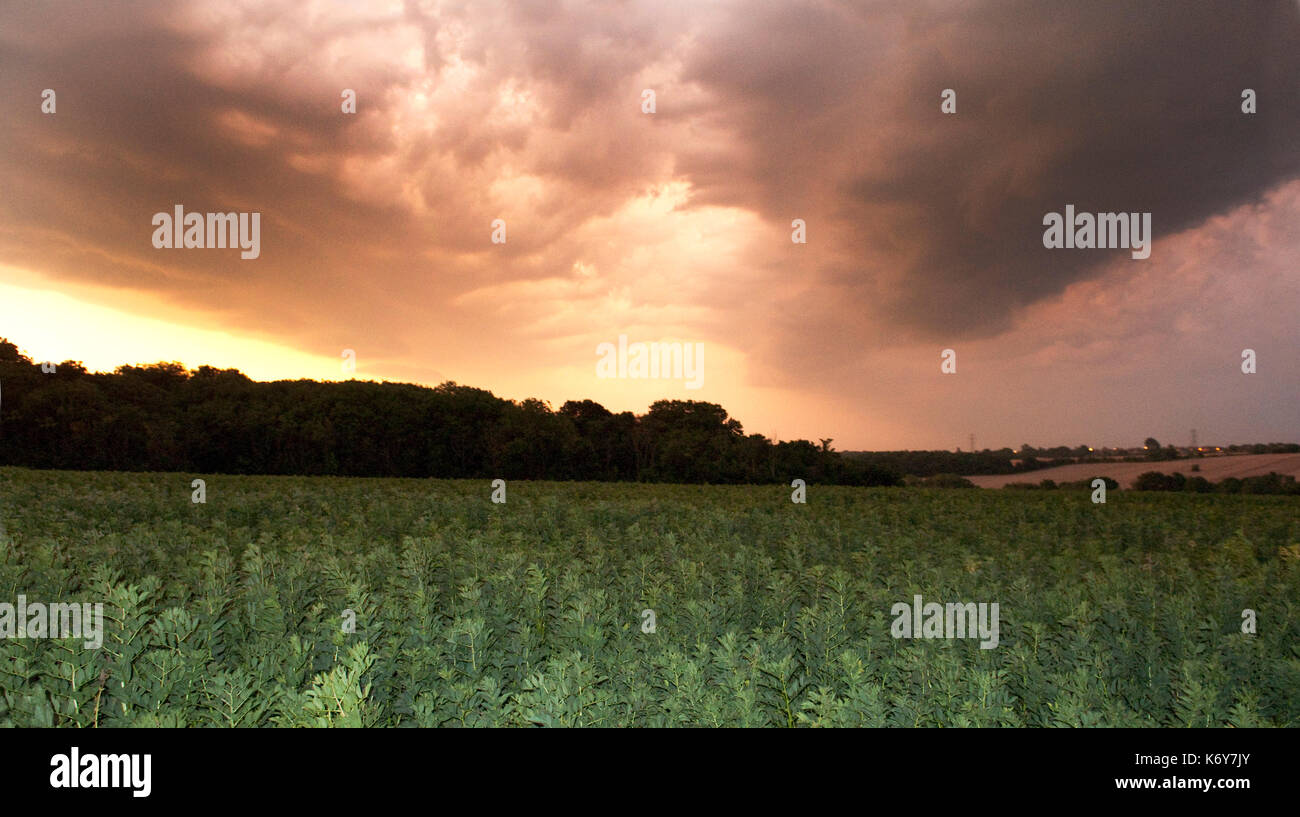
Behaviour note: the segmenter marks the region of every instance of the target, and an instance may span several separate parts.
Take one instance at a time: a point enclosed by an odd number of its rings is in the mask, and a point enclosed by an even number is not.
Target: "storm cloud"
[[[221,3],[9,4],[0,11],[0,186],[0,261],[69,287],[151,296],[228,330],[330,355],[360,344],[393,375],[422,380],[445,372],[490,388],[514,367],[540,372],[587,365],[592,343],[629,331],[707,341],[734,351],[751,386],[854,392],[852,384],[891,350],[993,340],[1050,311],[1073,286],[1092,281],[1122,287],[1160,260],[1161,242],[1265,201],[1300,174],[1300,7],[1294,2],[897,2],[861,3]],[[262,257],[154,249],[149,217],[179,203],[189,211],[261,212]],[[1131,260],[1125,250],[1046,250],[1042,216],[1070,205],[1085,212],[1151,212],[1156,244],[1152,260]],[[357,91],[357,115],[340,113],[342,89]],[[807,222],[808,244],[790,243],[791,220]],[[41,113],[40,92],[57,91],[57,114]],[[507,222],[507,244],[490,243],[491,222]],[[1256,92],[1258,113],[1242,113],[1242,90]],[[956,91],[956,114],[940,112],[943,90]],[[641,112],[642,90],[657,92],[656,113]],[[1273,262],[1294,245],[1260,248]],[[1282,320],[1255,312],[1223,320]]]
[[[820,254],[819,277],[896,328],[949,339],[986,335],[1006,328],[1018,310],[1091,275],[1123,253],[1045,250],[1042,216],[1071,204],[1081,212],[1152,212],[1157,237],[1167,237],[1250,200],[1300,173],[1300,102],[1293,79],[1300,74],[1300,12],[1296,4],[1170,3],[1094,4],[997,2],[975,3],[820,4],[745,10],[710,35],[687,63],[686,78],[709,88],[736,158],[719,173],[712,152],[691,156],[680,166],[693,180],[700,200],[755,209],[774,222],[805,216]],[[1258,95],[1258,114],[1243,115],[1241,94],[1248,87]],[[956,91],[956,114],[940,113],[942,90]]]

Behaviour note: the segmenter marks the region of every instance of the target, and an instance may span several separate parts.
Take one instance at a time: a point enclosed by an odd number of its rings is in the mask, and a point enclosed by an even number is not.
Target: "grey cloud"
[[[409,3],[390,20],[316,28],[298,22],[305,7],[275,3],[219,26],[173,25],[156,4],[6,6],[0,13],[0,91],[11,107],[0,121],[0,259],[58,277],[156,291],[192,306],[219,308],[236,324],[328,347],[329,327],[344,326],[394,357],[411,347],[410,329],[434,321],[473,334],[482,324],[446,304],[481,283],[564,275],[581,253],[572,231],[674,175],[692,182],[694,205],[728,205],[759,213],[772,225],[773,245],[753,246],[752,285],[738,291],[732,278],[702,296],[719,313],[718,338],[757,354],[759,367],[831,379],[846,350],[883,347],[908,335],[949,339],[994,335],[1031,305],[1096,272],[1116,254],[1043,250],[1041,216],[1068,203],[1090,211],[1151,210],[1158,238],[1253,198],[1300,172],[1300,107],[1293,87],[1300,68],[1300,12],[1295,3],[924,3],[902,0],[870,3],[618,4],[578,10],[542,3]],[[161,254],[149,246],[149,215],[178,201],[193,209],[262,210],[264,255],[252,266],[215,254]],[[422,65],[374,63],[347,49],[323,76],[302,67],[353,29],[382,33],[413,21],[424,49]],[[391,119],[402,99],[452,82],[456,56],[479,70],[473,84],[430,117],[395,135]],[[485,122],[503,88],[525,89],[540,107],[537,122]],[[241,49],[255,51],[265,64],[237,81],[194,71],[195,55],[219,54],[237,64]],[[504,163],[545,182],[536,200],[504,198],[490,189]],[[218,124],[233,111],[275,131],[267,144],[240,143]],[[391,163],[391,178],[345,181],[345,165],[360,160]],[[487,247],[488,223],[512,208],[508,246]],[[237,38],[267,25],[283,28],[278,52]],[[636,111],[643,80],[663,89],[655,118]],[[362,111],[355,119],[337,115],[339,88],[357,88]],[[792,216],[808,219],[811,244],[794,251],[786,237]],[[36,96],[44,86],[59,89],[60,114],[42,118]],[[939,114],[939,91],[957,89],[958,115]],[[1259,114],[1238,112],[1244,86],[1259,92]],[[302,156],[320,165],[319,173],[295,168]]]
[[[741,5],[728,23],[713,28],[688,67],[688,79],[714,92],[716,126],[736,143],[740,162],[721,179],[705,154],[682,165],[698,186],[698,201],[756,208],[783,230],[792,212],[808,213],[822,239],[810,253],[851,253],[857,264],[846,280],[841,257],[812,267],[824,282],[875,293],[860,305],[874,316],[923,337],[982,337],[1005,329],[1020,309],[1096,273],[1116,252],[1048,251],[1042,245],[1042,215],[1071,203],[1082,212],[1151,211],[1158,240],[1251,199],[1300,173],[1300,108],[1293,81],[1300,73],[1300,12],[1293,2],[1092,4],[997,2],[966,5],[901,3]],[[1240,93],[1247,86],[1259,93],[1259,114],[1242,115]],[[939,111],[940,91],[956,89],[959,113],[947,117]]]

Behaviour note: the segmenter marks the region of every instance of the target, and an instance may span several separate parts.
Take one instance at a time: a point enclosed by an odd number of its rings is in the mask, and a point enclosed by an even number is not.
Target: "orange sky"
[[[358,377],[481,386],[507,398],[594,399],[613,409],[643,411],[656,398],[719,402],[750,431],[788,439],[833,437],[837,448],[964,448],[972,432],[980,446],[1133,444],[1145,437],[1250,442],[1300,438],[1297,305],[1300,301],[1300,109],[1293,82],[1300,60],[1300,13],[1294,3],[1133,9],[1123,21],[1103,10],[1016,3],[745,4],[634,3],[565,8],[495,3],[124,3],[102,8],[70,4],[0,9],[0,88],[10,113],[0,123],[0,332],[37,360],[79,359],[93,369],[160,360],[238,368],[255,378],[343,379],[342,350],[355,350]],[[1092,211],[1150,211],[1156,239],[1150,259],[1136,262],[1127,252],[1044,249],[1041,217],[1072,202]],[[188,211],[261,213],[260,257],[242,260],[237,249],[155,249],[151,217],[180,203]],[[703,388],[672,380],[598,379],[595,348],[619,338],[703,345]],[[1258,374],[1239,372],[1241,349],[1258,350]],[[1258,113],[1240,111],[1240,88],[1258,90]],[[940,374],[940,350],[957,350],[958,373]],[[940,90],[957,89],[957,113],[940,112]],[[791,243],[793,218],[806,220],[808,243]],[[342,89],[356,91],[357,114],[341,111]],[[57,111],[41,112],[44,88],[57,91]],[[506,243],[492,243],[493,220],[505,220]],[[656,91],[656,112],[642,111],[643,90]]]

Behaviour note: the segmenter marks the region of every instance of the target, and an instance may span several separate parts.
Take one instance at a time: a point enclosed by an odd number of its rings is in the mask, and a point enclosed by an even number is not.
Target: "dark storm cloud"
[[[1004,329],[1019,309],[1095,273],[1125,251],[1046,250],[1042,243],[1044,214],[1074,204],[1077,212],[1151,212],[1157,241],[1261,194],[1300,172],[1300,109],[1295,84],[1300,72],[1300,10],[1288,2],[1040,3],[742,4],[725,24],[712,27],[687,64],[686,78],[714,92],[714,122],[738,147],[721,175],[714,154],[687,150],[679,168],[695,180],[698,201],[755,208],[780,226],[801,215],[810,221],[810,248],[821,254],[816,276],[901,329],[947,338],[984,335]],[[1247,87],[1258,93],[1259,113],[1242,114],[1240,93]],[[948,87],[957,91],[957,114],[940,113],[940,93]]]
[[[749,248],[753,264],[688,292],[642,284],[667,312],[713,311],[699,335],[752,352],[760,364],[798,376],[840,363],[835,351],[869,340],[993,335],[1035,303],[1126,254],[1122,251],[1047,251],[1042,246],[1042,215],[1073,203],[1080,211],[1151,211],[1157,240],[1262,194],[1300,171],[1296,79],[1300,72],[1300,14],[1295,3],[1101,3],[944,2],[668,4],[410,3],[376,14],[370,4],[10,4],[0,11],[0,186],[0,260],[60,279],[134,288],[221,313],[230,325],[332,350],[337,326],[397,355],[419,344],[411,336],[435,324],[468,348],[481,347],[484,318],[450,305],[479,286],[568,276],[576,263],[598,253],[629,257],[643,248],[637,233],[583,234],[583,228],[658,185],[687,180],[694,205],[726,205],[761,214],[772,233]],[[162,252],[150,246],[150,216],[179,202],[189,209],[262,211],[262,258],[239,264],[233,254]],[[509,244],[488,246],[488,224],[497,216],[510,219]],[[787,232],[795,216],[809,221],[809,246],[792,249]],[[339,91],[348,86],[360,94],[357,117],[339,115]],[[56,117],[39,113],[39,92],[49,86],[60,93]],[[1249,86],[1259,93],[1259,114],[1240,113],[1240,92]],[[645,86],[660,92],[656,116],[637,110]],[[940,91],[956,89],[958,114],[940,114]],[[593,281],[623,292],[609,262]],[[556,335],[593,329],[562,325]]]

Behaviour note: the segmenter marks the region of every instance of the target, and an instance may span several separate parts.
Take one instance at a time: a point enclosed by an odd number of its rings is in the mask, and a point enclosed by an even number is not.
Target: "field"
[[[1117,493],[1095,506],[1084,491],[1006,492],[809,486],[807,505],[791,503],[790,488],[510,482],[506,504],[492,504],[488,481],[461,481],[207,476],[206,504],[191,503],[190,475],[0,470],[0,602],[104,602],[103,648],[87,649],[79,639],[0,639],[0,724],[23,726],[974,726],[1294,726],[1300,723],[1300,506],[1292,497]],[[998,603],[1000,636],[993,650],[970,638],[893,638],[891,608],[919,594],[928,602]],[[1257,613],[1257,633],[1242,633],[1246,609]]]
[[[1255,454],[1249,455],[1216,456],[1168,461],[1089,463],[1064,465],[1016,474],[1000,474],[971,476],[966,478],[981,488],[1000,488],[1009,483],[1020,482],[1036,483],[1046,478],[1058,482],[1072,482],[1103,476],[1112,478],[1124,487],[1130,487],[1140,474],[1151,471],[1163,473],[1181,473],[1188,476],[1200,476],[1214,483],[1230,477],[1242,478],[1265,475],[1272,472],[1300,478],[1300,454]],[[1199,467],[1199,471],[1191,471],[1194,465]]]

